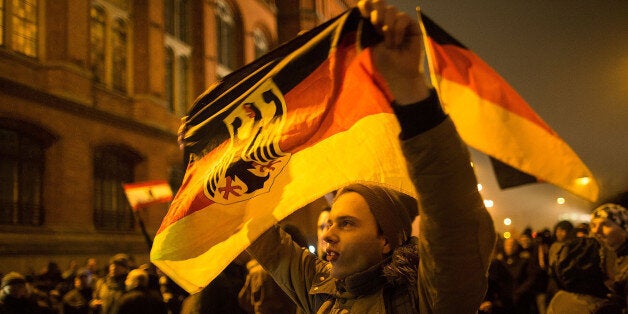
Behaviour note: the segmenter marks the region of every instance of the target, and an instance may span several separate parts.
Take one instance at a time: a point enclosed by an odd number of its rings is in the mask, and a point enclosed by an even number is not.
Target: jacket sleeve
[[[487,289],[488,280],[487,275],[491,255],[496,237],[492,220],[477,189],[477,181],[470,160],[469,151],[460,138],[451,119],[443,116],[436,126],[415,135],[405,127],[402,118],[402,148],[406,157],[410,174],[419,196],[419,251],[420,257],[418,286],[420,298],[420,313],[476,313]],[[432,99],[432,106],[438,102]]]
[[[308,293],[313,282],[319,279],[320,274],[326,273],[327,263],[316,258],[313,254],[294,243],[289,235],[276,225],[265,232],[259,237],[247,248],[247,252],[258,261],[261,266],[267,271],[290,298],[303,310],[307,313],[315,312],[313,299],[309,297]]]

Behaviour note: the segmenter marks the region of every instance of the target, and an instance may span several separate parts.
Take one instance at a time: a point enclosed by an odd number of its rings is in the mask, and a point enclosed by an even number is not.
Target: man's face
[[[620,226],[611,220],[606,218],[595,218],[591,220],[590,227],[590,233],[594,235],[600,239],[609,247],[614,250],[618,249],[624,242],[628,237],[628,233]]]
[[[563,242],[566,238],[568,233],[567,230],[561,228],[557,228],[555,233],[556,241],[559,242]]]
[[[364,198],[356,192],[346,192],[339,196],[333,205],[329,215],[329,228],[323,233],[323,238],[328,244],[326,251],[328,260],[332,266],[331,275],[338,279],[343,279],[352,274],[363,271],[383,260],[385,254],[390,253],[390,248],[384,237],[378,234],[377,224]]]

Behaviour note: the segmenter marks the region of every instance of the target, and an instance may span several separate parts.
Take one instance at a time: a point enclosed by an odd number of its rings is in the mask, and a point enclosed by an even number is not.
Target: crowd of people
[[[0,313],[68,314],[125,313],[179,313],[181,304],[187,293],[171,281],[156,268],[150,264],[136,265],[131,255],[120,253],[111,257],[106,267],[100,269],[95,258],[89,258],[83,266],[73,260],[66,270],[62,270],[56,262],[51,262],[39,273],[22,274],[14,270],[2,275],[0,297]]]
[[[500,237],[495,248],[489,271],[489,286],[485,299],[480,308],[480,313],[625,313],[626,309],[628,274],[628,263],[624,260],[628,252],[628,211],[622,204],[606,203],[593,210],[590,223],[580,223],[575,225],[566,220],[557,222],[552,231],[548,228],[534,232],[529,227],[518,236],[505,239]]]
[[[54,262],[50,262],[41,273],[21,274],[12,270],[2,276],[0,296],[0,313],[94,314],[99,313],[162,313],[166,314],[217,313],[237,313],[248,314],[280,313],[293,314],[302,312],[265,270],[245,252],[228,266],[223,273],[199,293],[190,295],[151,264],[136,265],[132,256],[122,253],[112,256],[105,268],[100,268],[94,258],[90,258],[82,265],[73,260],[64,271]],[[484,301],[479,308],[479,313],[524,313],[528,314],[563,313],[574,313],[580,309],[589,309],[581,313],[624,313],[626,308],[628,266],[624,259],[628,252],[628,210],[621,205],[608,203],[594,209],[590,223],[573,224],[568,220],[558,221],[552,230],[548,228],[537,231],[528,228],[516,237],[498,239],[489,269],[489,282]],[[284,229],[301,248],[307,246],[302,233],[292,225],[282,225]],[[329,209],[325,209],[318,223],[321,231],[326,231]],[[325,255],[325,243],[320,231],[317,252],[319,259]]]

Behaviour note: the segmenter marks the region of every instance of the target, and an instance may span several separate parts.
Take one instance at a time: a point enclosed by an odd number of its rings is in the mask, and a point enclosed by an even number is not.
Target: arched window
[[[127,25],[125,21],[121,19],[116,19],[113,29],[112,44],[113,48],[112,55],[113,70],[112,74],[113,78],[113,88],[120,91],[126,92],[127,88],[127,58],[128,40],[127,38],[128,34]]]
[[[36,57],[38,50],[38,33],[39,29],[38,20],[38,0],[15,0],[11,1],[0,1],[0,46],[9,45],[10,50],[32,57]]]
[[[216,17],[217,53],[217,74],[220,78],[225,76],[234,70],[238,67],[238,56],[240,55],[238,51],[238,26],[236,22],[234,13],[227,3],[221,0],[217,0],[216,3],[216,9],[215,13]]]
[[[0,224],[7,225],[25,225],[38,226],[44,223],[44,213],[42,197],[43,193],[43,180],[45,161],[45,151],[54,140],[53,136],[40,128],[30,125],[25,122],[5,119],[0,119]]]
[[[97,148],[94,155],[94,223],[96,228],[100,230],[115,231],[132,231],[134,227],[134,219],[132,211],[124,192],[122,184],[134,182],[134,167],[143,159],[139,155],[128,149],[123,147],[112,145],[108,145]]]

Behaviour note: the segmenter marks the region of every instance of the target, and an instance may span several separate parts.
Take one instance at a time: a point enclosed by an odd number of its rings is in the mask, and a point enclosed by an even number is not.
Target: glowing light
[[[511,237],[511,233],[509,232],[504,232],[503,235],[504,238],[507,239]]]
[[[483,187],[482,184],[478,183],[477,186],[478,191],[482,191]]]
[[[470,163],[471,167],[474,167],[474,163],[471,161]]]
[[[557,204],[561,205],[565,204],[565,199],[562,197],[558,197],[556,200]]]
[[[509,218],[505,218],[503,222],[505,226],[506,225],[509,226],[510,224],[511,226],[512,220]]]
[[[309,245],[308,250],[313,254],[315,254],[316,250],[316,249],[313,245]]]
[[[580,185],[586,185],[590,183],[591,182],[591,178],[589,177],[581,177],[577,179],[576,178],[576,183]]]
[[[490,208],[492,208],[494,206],[494,202],[491,200],[484,200],[484,203],[485,207]]]

